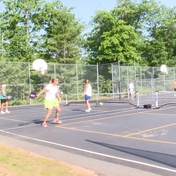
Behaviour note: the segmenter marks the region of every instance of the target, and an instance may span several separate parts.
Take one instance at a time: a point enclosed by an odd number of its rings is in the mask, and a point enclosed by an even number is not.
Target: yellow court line
[[[118,112],[116,113],[123,112],[125,111],[117,111],[117,108],[116,110],[108,110],[110,111],[106,110],[99,110],[98,112],[96,111],[95,113],[93,109],[92,113],[91,111],[91,115],[97,115],[99,111],[101,111],[101,113],[104,112],[108,113],[109,111],[109,113],[113,112],[117,112],[116,111]],[[65,118],[72,117],[79,117],[84,115],[82,114],[78,114],[76,115],[64,116]],[[132,108],[126,108],[121,110],[128,110],[132,109],[135,110]],[[89,117],[87,116],[86,115],[87,114],[89,113],[85,113],[85,116],[85,117]],[[72,109],[74,108],[69,108]],[[83,112],[84,112],[84,111],[83,110]],[[64,119],[64,118],[63,117],[63,119]]]
[[[127,116],[131,116],[133,114],[134,115],[140,113],[138,112],[134,112],[136,113],[124,114],[119,115],[115,114],[116,115],[106,117],[95,119],[84,120],[82,121],[70,123],[63,125],[59,125],[55,127],[63,127],[71,125],[79,124],[84,123],[97,121],[104,120],[112,119],[113,118]]]
[[[149,114],[154,115],[159,115],[166,116],[170,116],[173,117],[171,116],[175,117],[176,115],[174,114],[166,114],[156,113],[150,112],[152,113],[148,112],[150,113],[146,113],[147,114],[151,115]],[[145,113],[140,113],[140,114],[144,114]]]
[[[80,129],[76,129],[71,127],[63,127],[61,126],[62,129],[66,129],[75,131],[79,131],[88,133],[92,133],[96,134],[105,135],[119,137],[123,137],[123,136],[116,134],[109,133],[101,132],[93,131]]]
[[[150,142],[161,143],[165,144],[169,144],[176,145],[176,142],[165,141],[157,140],[148,139],[133,137],[126,137],[124,138],[132,139],[145,141]]]
[[[141,134],[147,132],[159,129],[164,128],[171,126],[172,126],[176,125],[176,123],[172,123],[172,124],[165,125],[153,128],[146,130],[134,133],[129,134],[124,136],[125,137],[129,137],[135,135]]]
[[[163,109],[159,108],[160,109],[153,109],[153,111],[151,112],[156,111],[162,111],[172,109],[176,107],[167,107]],[[144,111],[146,112],[141,112],[141,114],[144,113],[148,114],[152,111]]]
[[[97,134],[104,135],[112,136],[117,137],[131,139],[139,140],[158,143],[171,144],[176,145],[176,142],[164,141],[148,139],[139,138],[135,137],[132,137],[132,135],[140,134],[146,132],[158,129],[164,128],[169,126],[173,126],[176,125],[176,123],[166,125],[154,128],[149,129],[144,131],[139,132],[130,134],[128,135],[124,135],[126,136],[116,134],[100,132],[85,130],[72,128],[70,127],[65,127],[69,125],[79,124],[87,122],[91,122],[96,121],[109,119],[113,118],[126,116],[131,115],[132,115],[131,113],[129,114],[117,115],[109,117],[96,119],[91,120],[87,120],[79,122],[76,122],[64,125],[56,126],[57,127],[78,131],[80,131],[84,132]],[[136,112],[138,113],[133,113],[133,115],[137,114],[141,114],[141,112]]]
[[[130,114],[126,114],[116,115],[106,117],[95,119],[94,119],[90,120],[92,119],[76,122],[70,123],[68,124],[55,126],[57,127],[73,125],[78,124],[89,122],[99,121],[102,120],[111,119],[116,117],[120,117],[132,115],[131,112]],[[137,114],[141,114],[141,112],[137,112],[133,113],[133,115]],[[119,113],[124,113],[124,111],[118,111],[120,112],[116,112]],[[75,117],[78,117],[84,115],[82,114],[77,116]],[[91,115],[98,114],[96,113],[92,113]],[[117,110],[112,110],[114,111],[110,111],[108,112],[113,112]],[[71,116],[69,117],[74,117],[75,116]],[[89,117],[91,116],[87,116],[85,117]],[[134,110],[133,108],[132,111]],[[68,117],[70,116],[66,116]]]
[[[133,137],[128,137],[116,134],[108,133],[94,131],[86,130],[78,129],[67,127],[62,127],[60,128],[70,130],[83,132],[96,134],[109,136],[116,137],[124,138],[125,140],[125,138],[128,139],[132,139],[140,141],[154,142],[157,143],[169,144],[176,145],[176,142],[165,141],[157,140],[148,139]]]

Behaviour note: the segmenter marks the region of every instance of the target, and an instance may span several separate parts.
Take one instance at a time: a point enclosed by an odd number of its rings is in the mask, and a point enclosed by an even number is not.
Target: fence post
[[[68,98],[66,93],[65,95],[65,103],[67,106],[68,102]]]
[[[111,68],[112,72],[111,76],[112,82],[112,88],[113,98],[114,96],[115,90],[114,92],[115,88],[114,90],[114,77],[113,64],[111,64]]]
[[[78,86],[79,88],[78,79],[78,64],[76,62],[76,78],[77,90],[77,100],[79,100],[79,89]]]
[[[97,89],[96,102],[97,106],[99,103],[99,73],[98,62],[97,65]]]
[[[54,78],[56,78],[56,64],[54,62]]]
[[[28,64],[28,79],[29,91],[29,95],[31,92],[31,74],[30,65],[30,61]],[[29,105],[33,104],[31,103],[32,101],[30,97],[29,100]]]
[[[118,82],[119,96],[119,100],[121,100],[121,90],[120,79],[121,81],[120,76],[120,60],[118,60]]]

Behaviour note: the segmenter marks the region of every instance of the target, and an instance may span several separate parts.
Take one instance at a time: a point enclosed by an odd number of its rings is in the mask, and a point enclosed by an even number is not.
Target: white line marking
[[[70,146],[65,145],[52,142],[48,141],[40,140],[42,139],[37,139],[21,135],[16,134],[14,133],[3,131],[5,133],[20,137],[25,139],[29,139],[35,141],[53,145],[63,147],[68,149],[72,149],[74,150],[83,152],[96,155],[105,157],[118,160],[124,161],[137,164],[145,166],[147,166],[158,169],[171,172],[176,173],[176,170],[171,169],[155,165],[150,164],[137,161],[123,158],[119,157],[117,157],[101,153],[99,153],[83,149]]]

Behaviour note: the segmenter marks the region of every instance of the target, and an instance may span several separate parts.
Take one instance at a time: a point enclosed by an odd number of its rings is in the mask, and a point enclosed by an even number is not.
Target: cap
[[[6,87],[6,85],[4,84],[2,84],[2,87]]]

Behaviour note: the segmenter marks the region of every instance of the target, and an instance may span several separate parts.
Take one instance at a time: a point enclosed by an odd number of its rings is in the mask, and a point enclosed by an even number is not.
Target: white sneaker
[[[5,114],[5,112],[3,111],[1,111],[1,114]]]
[[[90,112],[91,110],[91,108],[90,108],[86,110],[84,111],[86,112]]]
[[[10,111],[6,110],[5,113],[10,113]]]
[[[61,120],[57,119],[54,118],[54,121],[52,122],[60,124],[63,122]]]

